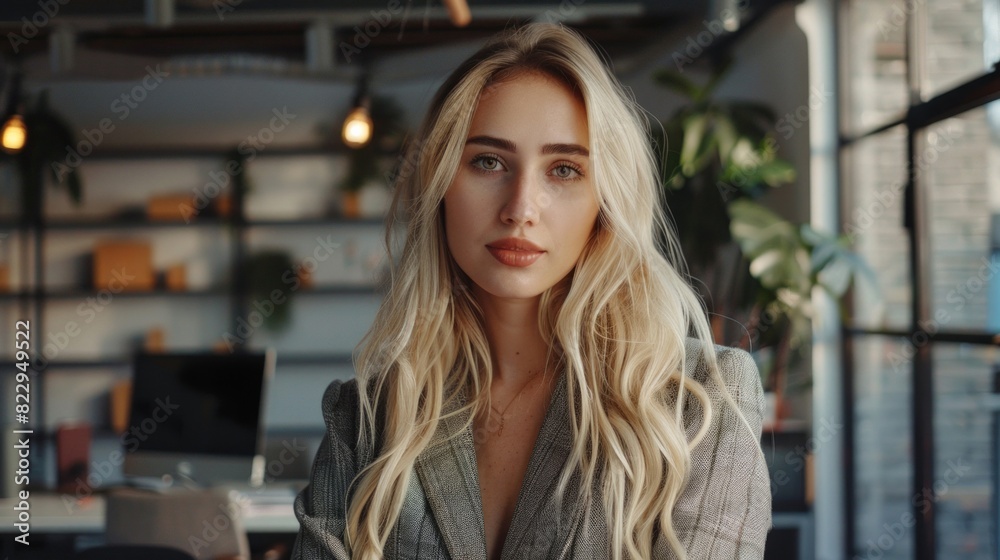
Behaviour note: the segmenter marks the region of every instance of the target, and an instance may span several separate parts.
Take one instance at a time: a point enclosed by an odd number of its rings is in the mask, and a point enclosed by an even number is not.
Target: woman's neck
[[[483,310],[486,334],[490,347],[494,366],[493,379],[503,384],[520,385],[545,369],[548,348],[539,331],[538,316],[540,297],[528,300],[524,299],[499,299],[480,291],[477,298]]]

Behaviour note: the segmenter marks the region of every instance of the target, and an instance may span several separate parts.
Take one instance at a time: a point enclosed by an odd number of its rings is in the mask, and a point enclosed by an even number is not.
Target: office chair
[[[242,510],[224,491],[208,489],[173,488],[160,491],[142,490],[131,488],[111,490],[106,499],[106,543],[121,545],[157,545],[173,547],[184,551],[197,560],[215,560],[220,558],[250,560],[248,537],[242,523]]]
[[[156,546],[132,545],[111,545],[107,546],[100,546],[83,550],[75,555],[75,560],[195,560],[192,556],[176,548]]]

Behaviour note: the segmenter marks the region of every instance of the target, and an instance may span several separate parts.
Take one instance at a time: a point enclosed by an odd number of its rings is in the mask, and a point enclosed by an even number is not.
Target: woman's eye
[[[556,177],[560,179],[573,179],[580,175],[579,170],[571,166],[567,165],[559,165],[554,169],[553,174]]]
[[[484,171],[496,171],[500,170],[502,166],[498,158],[491,156],[479,156],[473,159],[473,165]]]

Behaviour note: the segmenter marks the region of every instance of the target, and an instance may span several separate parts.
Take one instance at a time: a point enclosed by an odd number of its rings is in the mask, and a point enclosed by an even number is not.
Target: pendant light
[[[15,113],[8,118],[0,132],[0,144],[5,151],[12,154],[20,152],[23,148],[25,144],[27,136],[27,130],[22,116]]]
[[[345,145],[353,149],[363,148],[371,140],[373,132],[373,122],[370,114],[371,102],[368,92],[368,86],[367,71],[361,77],[357,91],[352,104],[352,109],[344,120],[341,137]]]
[[[13,154],[19,153],[23,149],[27,139],[27,129],[23,117],[20,113],[19,103],[21,94],[20,87],[20,73],[16,71],[11,75],[8,101],[5,113],[7,117],[0,132],[0,147],[8,153]]]

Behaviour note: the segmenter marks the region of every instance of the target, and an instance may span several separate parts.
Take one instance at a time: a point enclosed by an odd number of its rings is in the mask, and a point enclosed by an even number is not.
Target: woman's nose
[[[507,190],[508,195],[501,212],[501,221],[520,225],[536,223],[546,199],[541,182],[528,173],[522,171],[516,174]]]

